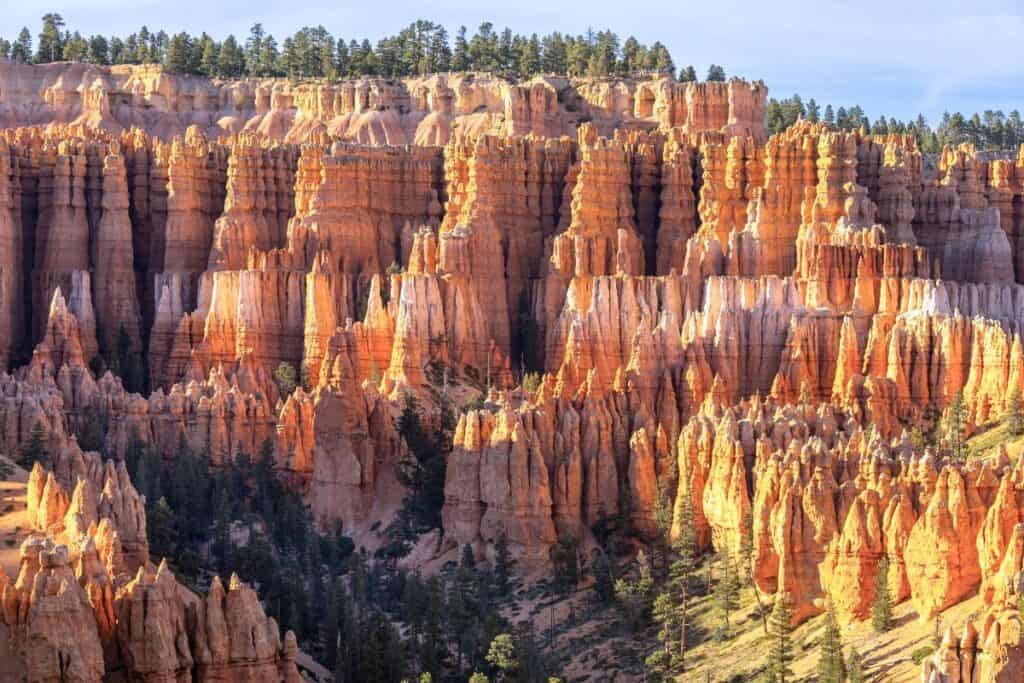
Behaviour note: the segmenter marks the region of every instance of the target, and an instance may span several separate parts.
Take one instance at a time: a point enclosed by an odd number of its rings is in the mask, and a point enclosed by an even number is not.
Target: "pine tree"
[[[668,49],[660,42],[656,42],[651,45],[649,53],[653,62],[652,67],[657,73],[666,74],[671,74],[675,72],[675,67],[674,62]]]
[[[555,586],[561,593],[567,593],[576,589],[579,579],[578,541],[574,538],[570,537],[562,537],[551,550],[551,557]]]
[[[216,43],[211,37],[204,33],[199,40],[200,64],[199,70],[201,74],[210,78],[215,76],[219,73],[217,60],[218,58],[219,49]]]
[[[672,594],[666,591],[659,594],[654,601],[652,611],[653,620],[660,626],[656,636],[662,645],[646,658],[645,663],[646,669],[656,676],[656,680],[669,680],[673,672],[673,660],[678,646],[676,642],[679,635],[678,624],[680,616]]]
[[[727,547],[723,549],[719,557],[719,577],[715,587],[715,601],[723,617],[723,627],[719,635],[726,640],[731,636],[731,625],[730,618],[732,613],[738,608],[741,583],[734,564]]]
[[[766,677],[767,683],[784,683],[788,680],[792,680],[793,675],[789,665],[793,658],[791,637],[792,629],[792,615],[788,602],[788,596],[780,590],[776,596],[769,623],[769,633],[770,641]]]
[[[166,498],[162,496],[158,501],[147,510],[147,533],[150,544],[151,555],[160,558],[167,557],[175,557],[178,539],[177,518]]]
[[[638,553],[636,560],[639,570],[638,575],[636,579],[621,578],[616,581],[615,586],[616,598],[622,606],[629,626],[634,630],[638,630],[648,621],[654,584],[650,568],[650,564],[645,554],[641,549]]]
[[[165,59],[165,68],[169,71],[175,73],[188,73],[190,68],[192,47],[190,38],[187,33],[181,32],[172,37],[168,46]]]
[[[871,622],[875,631],[881,633],[890,629],[892,625],[892,602],[888,587],[888,573],[889,567],[887,558],[883,557],[879,564],[875,584],[875,595],[872,605]]]
[[[821,112],[820,107],[817,103],[814,98],[810,98],[807,103],[807,115],[806,117],[809,122],[815,123],[820,120]]]
[[[498,595],[503,597],[509,594],[511,587],[511,573],[515,561],[510,552],[505,532],[502,531],[495,543],[495,558],[494,569],[495,589]]]
[[[843,683],[846,679],[846,666],[843,656],[841,635],[834,609],[830,603],[827,612],[819,649],[819,658],[817,666],[818,683]]]
[[[466,37],[467,31],[466,26],[460,26],[456,34],[451,61],[451,69],[456,72],[467,71],[471,68],[469,53],[469,45]]]
[[[256,76],[260,75],[260,58],[266,36],[262,23],[256,22],[250,29],[250,34],[245,43],[244,50],[246,70],[246,74],[252,76]]]
[[[846,663],[847,679],[847,683],[865,683],[866,679],[862,657],[855,648],[852,647]]]
[[[744,584],[752,584],[754,572],[753,516],[752,508],[748,508],[742,518],[742,531],[740,549],[740,569]]]
[[[669,575],[670,585],[675,594],[678,613],[678,626],[677,651],[673,660],[675,668],[681,671],[685,668],[685,656],[687,648],[688,622],[691,593],[698,564],[699,554],[698,540],[695,522],[695,515],[689,491],[683,494],[679,506],[679,525],[678,534],[673,543],[673,550],[676,556],[670,568]]]
[[[29,440],[25,443],[21,449],[20,457],[18,462],[21,467],[27,470],[31,470],[35,463],[39,463],[44,467],[48,467],[49,463],[49,455],[47,447],[47,441],[48,437],[47,432],[42,420],[37,420],[30,433]]]
[[[32,60],[32,41],[31,34],[27,27],[23,27],[19,33],[17,38],[11,48],[11,59],[16,62],[27,63]]]
[[[221,44],[217,59],[218,70],[217,75],[224,78],[237,78],[243,75],[245,68],[245,56],[233,35],[229,35]]]
[[[472,570],[475,566],[476,562],[472,547],[469,543],[465,543],[462,548],[460,560],[460,568]]]
[[[695,69],[692,65],[689,65],[680,71],[678,80],[681,82],[695,82],[698,80],[697,75]]]
[[[41,63],[53,62],[61,59],[63,54],[63,44],[61,31],[65,23],[61,15],[57,13],[47,13],[42,17],[43,27],[38,37],[39,42],[36,57],[36,62]]]
[[[664,580],[668,572],[669,558],[669,553],[671,545],[671,537],[673,510],[672,501],[664,482],[658,482],[656,495],[652,515],[657,533],[651,545],[653,552],[655,578],[660,582]]]
[[[726,79],[726,72],[720,65],[712,64],[710,66],[705,80],[709,82],[724,82]]]
[[[1012,436],[1019,436],[1024,435],[1024,409],[1022,409],[1022,405],[1020,388],[1016,386],[1011,391],[1007,403],[1006,415],[1007,431]]]
[[[950,447],[952,457],[954,461],[966,461],[968,451],[966,442],[967,408],[962,391],[956,391],[947,409],[945,419],[945,435]]]
[[[594,551],[594,553],[590,566],[591,573],[594,578],[594,590],[600,603],[607,604],[611,602],[614,597],[615,578],[611,564],[606,553],[599,549]]]

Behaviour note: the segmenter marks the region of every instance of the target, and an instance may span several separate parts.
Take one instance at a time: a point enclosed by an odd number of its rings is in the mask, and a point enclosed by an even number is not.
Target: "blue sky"
[[[659,39],[669,47],[678,66],[693,63],[702,76],[710,62],[722,64],[729,74],[764,80],[773,96],[783,97],[797,92],[822,104],[861,105],[873,120],[880,114],[908,118],[922,112],[934,123],[944,110],[971,112],[989,109],[1024,109],[1024,0],[881,2],[877,0],[741,2],[734,0],[673,0],[562,2],[536,0],[490,3],[479,0],[386,0],[382,2],[311,0],[295,3],[260,0],[61,0],[34,2],[0,0],[0,33],[11,39],[24,24],[36,35],[41,14],[48,9],[62,13],[70,28],[87,33],[128,34],[143,24],[168,31],[208,32],[219,38],[231,33],[243,39],[252,23],[260,20],[279,40],[304,25],[322,24],[335,36],[375,39],[394,32],[418,17],[434,20],[454,31],[462,23],[472,30],[483,20],[524,33],[612,28],[623,38],[631,34],[646,44]]]

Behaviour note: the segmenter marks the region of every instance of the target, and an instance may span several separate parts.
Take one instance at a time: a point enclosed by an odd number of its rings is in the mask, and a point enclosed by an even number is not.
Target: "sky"
[[[658,39],[668,46],[678,67],[692,63],[702,77],[711,62],[724,66],[728,74],[765,81],[772,96],[781,98],[797,93],[822,105],[861,106],[872,120],[882,115],[908,119],[922,113],[934,124],[944,111],[979,112],[989,109],[1024,110],[1024,0],[896,0],[740,2],[736,0],[553,1],[534,0],[494,3],[477,0],[388,0],[382,3],[341,0],[305,0],[295,3],[264,0],[49,0],[0,0],[0,34],[12,40],[23,25],[37,35],[43,11],[59,11],[72,31],[125,35],[145,24],[152,30],[207,32],[219,40],[230,33],[242,40],[257,20],[280,40],[305,25],[323,24],[335,37],[377,40],[421,17],[445,25],[453,35],[460,24],[468,27],[470,35],[483,20],[523,34],[613,29],[623,40],[631,34],[647,45]]]

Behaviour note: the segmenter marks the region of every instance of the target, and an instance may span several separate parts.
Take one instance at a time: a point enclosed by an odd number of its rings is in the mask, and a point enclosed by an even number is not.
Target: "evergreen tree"
[[[147,535],[150,545],[151,555],[158,558],[172,558],[176,556],[178,536],[176,517],[166,498],[161,496],[155,505],[147,506]]]
[[[846,664],[843,657],[841,634],[832,605],[830,604],[827,611],[819,648],[819,658],[817,666],[818,683],[844,683],[846,679]]]
[[[615,593],[615,577],[613,572],[612,565],[606,553],[599,549],[595,549],[590,566],[591,573],[594,579],[594,590],[600,603],[607,605],[614,599]]]
[[[883,557],[878,567],[878,571],[875,582],[875,595],[872,603],[871,622],[875,632],[882,633],[892,628],[892,601],[888,586],[888,573],[889,567],[887,558]]]
[[[244,52],[247,75],[254,76],[260,75],[261,68],[261,57],[264,43],[267,38],[266,34],[261,23],[257,22],[250,29],[250,33],[244,47]]]
[[[578,552],[578,542],[575,538],[566,536],[560,539],[551,549],[551,558],[556,589],[563,593],[568,593],[575,590],[580,578]]]
[[[31,35],[27,27],[23,27],[19,33],[11,48],[11,59],[14,61],[24,63],[30,62],[32,58],[32,40]]]
[[[294,392],[298,385],[298,376],[295,367],[289,363],[285,362],[281,362],[274,372],[274,378],[282,397],[286,398]]]
[[[682,82],[695,82],[698,80],[695,68],[691,65],[688,66],[680,70],[678,81]]]
[[[966,440],[967,416],[967,408],[962,391],[956,391],[947,409],[945,419],[945,436],[950,448],[951,454],[954,461],[963,461],[967,459],[968,450]]]
[[[1007,426],[1007,430],[1010,435],[1015,437],[1024,435],[1024,409],[1022,409],[1021,393],[1019,387],[1014,386],[1008,398],[1005,418]]]
[[[652,67],[654,71],[664,74],[673,74],[675,71],[675,65],[667,47],[660,42],[656,42],[651,45],[649,54],[651,55]]]
[[[63,43],[61,29],[66,25],[60,13],[47,13],[42,18],[43,26],[38,38],[38,47],[36,55],[36,63],[42,63],[53,62],[61,59],[63,54]]]
[[[524,42],[518,58],[518,63],[517,70],[521,77],[527,78],[535,75],[541,71],[541,47],[540,40],[535,32],[533,33],[528,40]]]
[[[723,627],[720,633],[721,637],[726,639],[731,637],[731,625],[730,620],[731,614],[738,608],[741,583],[727,547],[723,547],[718,560],[719,577],[715,587],[715,601],[723,617]]]
[[[792,615],[788,602],[788,597],[781,589],[776,595],[774,605],[769,622],[769,634],[770,640],[766,676],[767,683],[784,683],[788,680],[793,680],[793,674],[789,666],[793,656],[791,637],[792,629]]]
[[[441,511],[444,501],[444,489],[447,456],[451,449],[451,440],[454,427],[454,415],[446,398],[442,396],[440,400],[440,423],[438,431],[434,434],[428,433],[420,418],[418,401],[410,394],[406,394],[404,406],[397,423],[397,430],[404,439],[408,452],[397,464],[397,475],[399,480],[407,489],[401,513],[406,536],[413,535],[441,526]]]
[[[472,70],[495,71],[499,68],[498,38],[493,29],[493,24],[489,22],[483,22],[469,42],[468,52]]]
[[[504,597],[509,594],[511,587],[511,574],[515,561],[510,552],[505,532],[502,531],[495,543],[495,555],[494,572],[495,588],[497,595]]]
[[[562,35],[558,32],[554,32],[542,38],[542,68],[545,73],[557,74],[561,75],[568,73],[568,55],[566,43]]]
[[[616,598],[622,607],[628,626],[635,631],[638,630],[647,623],[650,613],[654,584],[648,559],[642,550],[637,554],[638,575],[636,579],[620,578],[615,582],[615,592]]]
[[[830,125],[835,125],[835,115],[831,104],[827,104],[824,110],[823,119],[824,122]]]
[[[282,75],[278,66],[280,58],[276,40],[273,36],[267,36],[264,40],[261,48],[258,66],[257,76],[264,77],[277,76]]]
[[[753,519],[752,508],[748,508],[742,518],[742,531],[740,547],[739,551],[740,555],[740,571],[744,584],[753,584],[754,568]]]
[[[64,61],[81,62],[86,61],[88,55],[89,45],[87,41],[76,31],[73,35],[67,36],[64,42],[62,58]]]
[[[211,37],[203,33],[199,40],[200,64],[199,71],[203,75],[211,78],[219,74],[218,60],[219,47]]]
[[[852,647],[846,663],[847,679],[847,683],[865,683],[866,679],[866,675],[864,671],[863,661],[861,656],[855,648]]]
[[[187,33],[181,32],[172,37],[168,46],[165,59],[165,68],[169,71],[175,73],[189,73],[192,62],[192,52],[191,39]]]
[[[6,59],[10,58],[12,43],[9,41],[0,37],[0,58]]]
[[[662,482],[658,482],[656,496],[652,515],[656,530],[655,536],[651,545],[655,575],[656,580],[660,582],[665,579],[668,571],[669,555],[671,544],[671,534],[673,519],[673,504],[666,485]]]
[[[221,44],[217,59],[217,75],[223,78],[237,78],[242,76],[245,71],[245,56],[233,35],[229,35]]]
[[[817,103],[814,98],[810,98],[807,103],[807,115],[806,117],[809,122],[815,123],[820,120],[821,112],[820,107]]]
[[[682,497],[679,506],[679,533],[672,545],[676,556],[670,568],[670,587],[676,598],[679,631],[677,640],[678,650],[674,659],[675,667],[680,670],[684,669],[689,625],[688,621],[690,601],[699,560],[699,550],[694,509],[692,503],[691,495],[688,490]]]
[[[726,79],[726,73],[723,67],[713,63],[709,68],[705,80],[709,82],[724,82]]]
[[[22,447],[18,463],[24,470],[31,470],[36,462],[40,463],[44,467],[49,467],[49,454],[47,446],[48,435],[42,420],[37,420],[30,433],[29,439]]]
[[[466,37],[467,31],[466,26],[460,26],[456,34],[451,61],[451,67],[453,71],[460,72],[470,70],[471,66],[469,52],[469,44]]]

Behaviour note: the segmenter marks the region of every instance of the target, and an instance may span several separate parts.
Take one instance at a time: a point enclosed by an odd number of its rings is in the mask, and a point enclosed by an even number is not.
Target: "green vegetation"
[[[893,627],[893,602],[888,587],[888,577],[889,565],[887,557],[883,557],[879,564],[875,584],[875,593],[871,610],[871,621],[873,629],[878,633],[883,633]]]
[[[275,370],[273,376],[280,392],[282,398],[286,398],[294,392],[298,385],[298,375],[294,366],[286,362],[281,362]]]
[[[442,25],[421,19],[373,44],[367,39],[334,37],[323,25],[304,27],[280,43],[257,22],[243,43],[231,34],[219,41],[204,32],[196,36],[183,31],[173,35],[143,27],[126,37],[94,35],[87,37],[65,29],[65,21],[59,13],[44,14],[37,48],[33,53],[31,32],[24,27],[14,41],[0,39],[0,55],[21,62],[45,63],[64,60],[100,64],[161,64],[171,72],[221,78],[258,77],[321,78],[332,79],[373,75],[392,78],[447,71],[479,71],[500,72],[525,78],[541,73],[603,77],[675,72],[675,65],[667,48],[659,41],[647,46],[630,36],[624,40],[610,30],[588,32],[576,36],[554,32],[543,36],[514,34],[508,27],[500,31],[490,22],[483,22],[471,37],[464,26],[458,28],[453,40]],[[725,69],[713,64],[708,73],[708,80],[725,80]],[[682,80],[697,80],[692,66],[679,73]]]
[[[496,681],[546,681],[553,671],[529,629],[511,629],[497,608],[511,591],[514,564],[503,537],[498,539],[494,568],[477,564],[469,546],[465,546],[459,566],[447,566],[437,575],[424,579],[418,573],[400,569],[386,552],[372,558],[335,527],[325,533],[316,528],[298,492],[289,489],[275,476],[273,445],[267,440],[256,460],[239,453],[229,468],[211,469],[209,455],[193,453],[183,442],[173,457],[167,460],[135,438],[126,450],[126,467],[139,492],[146,496],[149,540],[153,558],[167,557],[180,577],[194,586],[204,586],[211,572],[225,576],[233,572],[256,587],[268,614],[297,635],[302,648],[333,671],[337,681],[465,680],[476,670]],[[403,436],[414,443],[432,439],[410,414],[405,416]],[[423,513],[418,503],[410,503],[412,519]],[[406,405],[414,413],[415,403]]]
[[[407,394],[402,412],[396,426],[407,447],[407,452],[397,465],[397,478],[407,489],[396,521],[389,527],[389,533],[397,544],[390,552],[402,556],[410,549],[408,544],[421,534],[433,529],[441,529],[441,511],[444,501],[444,488],[447,458],[451,450],[456,417],[444,395],[439,398],[439,425],[431,432],[423,423],[418,402],[411,394]]]
[[[953,461],[966,461],[968,454],[967,439],[966,434],[968,418],[966,403],[962,391],[957,391],[946,410],[943,420],[943,436],[948,445]]]
[[[37,420],[33,426],[28,441],[21,446],[18,463],[24,470],[31,470],[35,463],[39,463],[45,467],[49,465],[49,454],[47,444],[48,436],[46,428],[41,420]]]
[[[1008,115],[999,110],[988,110],[968,116],[961,113],[944,113],[937,127],[933,129],[922,114],[911,121],[904,122],[891,117],[881,116],[873,122],[859,105],[834,109],[830,104],[823,108],[812,98],[805,102],[797,93],[790,97],[779,100],[770,97],[767,108],[767,126],[771,133],[781,132],[801,118],[813,122],[821,121],[845,130],[864,129],[873,134],[908,134],[914,136],[924,152],[939,152],[944,145],[971,143],[980,149],[1016,149],[1024,140],[1024,122],[1019,111],[1013,110]]]
[[[769,621],[769,643],[768,664],[765,679],[767,683],[784,683],[788,680],[793,680],[793,674],[788,665],[794,658],[792,648],[791,636],[792,630],[792,614],[788,604],[788,596],[780,590],[776,595],[773,609]]]
[[[1018,437],[1024,435],[1024,410],[1022,410],[1022,404],[1020,388],[1015,386],[1012,390],[1008,398],[1005,419],[1006,428],[1009,435],[1013,437]]]
[[[819,658],[817,666],[818,683],[843,683],[846,679],[846,664],[844,660],[841,634],[833,607],[829,605],[827,610],[819,648]]]
[[[848,683],[865,683],[866,677],[862,656],[855,648],[851,648],[847,661],[846,667],[847,671],[847,679]]]
[[[556,589],[561,593],[565,594],[575,590],[580,579],[579,543],[575,538],[566,536],[559,540],[551,550],[551,559],[553,567],[554,580]]]
[[[742,586],[734,563],[731,558],[727,548],[723,548],[718,557],[718,578],[715,588],[716,601],[721,612],[723,620],[719,635],[722,640],[730,638],[732,634],[732,628],[730,620],[731,615],[738,607],[740,590]]]

